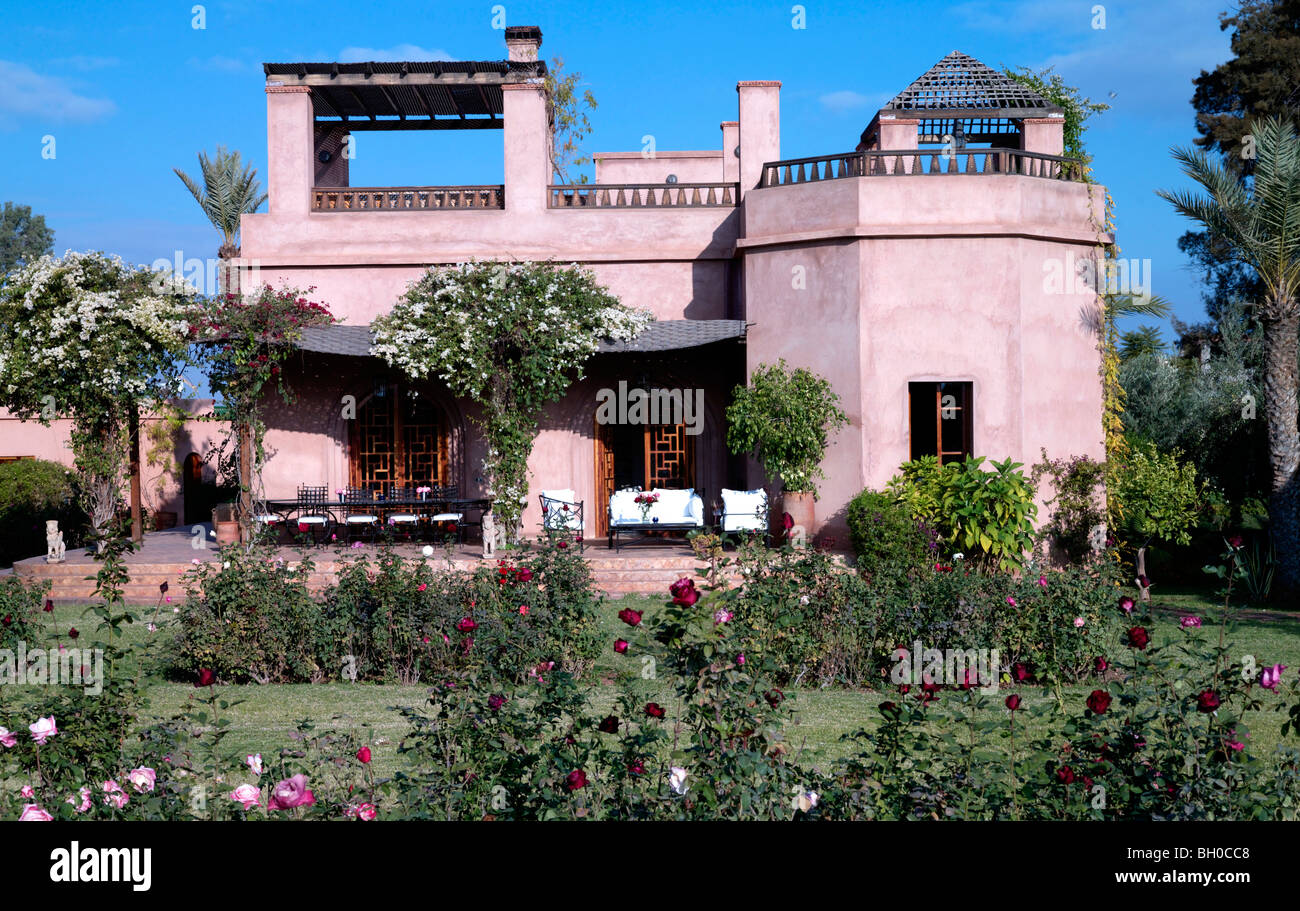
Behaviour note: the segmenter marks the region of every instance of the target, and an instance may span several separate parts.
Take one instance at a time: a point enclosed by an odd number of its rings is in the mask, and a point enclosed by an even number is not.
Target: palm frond
[[[269,197],[262,192],[255,168],[243,164],[239,151],[230,152],[223,146],[218,146],[215,157],[210,157],[202,150],[198,155],[203,185],[202,189],[194,179],[177,168],[175,172],[196,199],[208,220],[222,233],[225,244],[234,245],[239,229],[240,215],[255,212]]]

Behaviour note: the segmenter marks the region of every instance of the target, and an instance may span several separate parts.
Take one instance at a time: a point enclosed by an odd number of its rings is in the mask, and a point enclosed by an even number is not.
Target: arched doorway
[[[186,526],[211,520],[213,493],[212,485],[203,485],[203,459],[196,453],[191,452],[185,459],[182,466],[182,497],[184,516],[183,520]]]
[[[446,411],[429,395],[415,394],[403,384],[394,382],[379,385],[358,408],[355,422],[351,421],[351,435],[349,449],[349,486],[387,493],[391,488],[456,485],[456,480],[451,477],[450,424]]]

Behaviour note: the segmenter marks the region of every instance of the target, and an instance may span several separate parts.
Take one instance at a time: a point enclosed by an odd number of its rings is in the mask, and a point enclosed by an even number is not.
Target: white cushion
[[[689,508],[691,499],[694,495],[694,489],[661,489],[655,488],[651,492],[659,496],[659,500],[655,504],[651,511],[651,517],[658,517],[660,522],[677,523],[690,520]]]
[[[273,514],[262,514],[255,516],[255,521],[262,523],[271,524],[283,521],[283,517]]]
[[[737,531],[765,531],[767,526],[767,492],[762,489],[743,491],[732,490],[724,488],[722,492],[723,508],[724,512],[722,530],[726,532]]]
[[[370,524],[378,521],[377,517],[373,515],[352,515],[347,517],[346,521],[350,524]]]
[[[570,489],[557,489],[555,490],[545,490],[541,491],[541,497],[548,500],[556,500],[571,504],[576,503],[576,494],[574,490]]]
[[[642,492],[638,490],[620,490],[612,494],[610,500],[610,510],[611,520],[614,524],[637,523],[642,522],[640,506],[634,502],[635,497]]]
[[[418,521],[418,516],[411,514],[396,514],[389,517],[389,523],[412,523]]]
[[[456,512],[449,512],[447,513],[441,513],[431,516],[431,521],[438,522],[457,522],[463,520],[463,514]]]
[[[325,524],[327,520],[325,516],[301,516],[296,520],[300,524]]]

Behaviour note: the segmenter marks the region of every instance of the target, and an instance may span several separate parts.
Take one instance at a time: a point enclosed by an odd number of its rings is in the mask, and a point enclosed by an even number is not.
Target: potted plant
[[[221,546],[238,543],[241,539],[240,526],[233,503],[224,503],[215,507],[213,511],[213,526],[216,533],[216,543]]]
[[[726,414],[728,423],[727,442],[732,454],[751,454],[763,467],[769,479],[781,481],[783,494],[781,507],[770,512],[778,525],[782,525],[782,513],[790,513],[793,527],[811,531],[815,519],[816,479],[824,477],[820,468],[831,434],[849,422],[838,406],[839,398],[826,379],[804,368],[790,369],[782,358],[776,365],[760,364],[753,372],[748,386],[737,386]]]

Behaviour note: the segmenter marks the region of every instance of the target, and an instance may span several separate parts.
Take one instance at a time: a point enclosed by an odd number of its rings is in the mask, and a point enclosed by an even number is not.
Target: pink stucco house
[[[1104,188],[1081,181],[1077,164],[1063,158],[1061,111],[973,58],[951,53],[883,108],[861,134],[830,145],[855,150],[791,161],[780,156],[780,81],[738,81],[736,112],[724,112],[710,150],[596,153],[594,184],[555,185],[539,28],[508,28],[503,61],[266,64],[268,211],[242,218],[242,282],[311,287],[342,323],[309,332],[291,366],[298,403],[271,411],[265,484],[268,497],[292,496],[299,483],[379,486],[432,481],[480,494],[482,443],[468,422],[469,408],[432,382],[414,389],[369,353],[369,327],[428,266],[491,258],[585,263],[627,305],[653,311],[658,321],[631,343],[610,344],[588,364],[588,377],[548,411],[532,457],[527,530],[538,526],[537,490],[572,489],[586,504],[587,534],[602,534],[609,493],[625,485],[698,488],[712,502],[722,489],[764,485],[756,465],[727,454],[723,413],[733,390],[757,365],[783,359],[829,378],[851,423],[836,435],[826,457],[816,524],[825,536],[841,536],[844,505],[864,487],[881,485],[913,455],[971,453],[1034,463],[1043,447],[1052,456],[1103,455],[1096,306],[1085,287],[1066,293],[1044,279],[1062,264],[1092,257],[1102,240]],[[344,142],[352,131],[409,129],[501,129],[504,145],[503,186],[352,187]],[[628,387],[703,391],[697,423],[622,425],[596,422],[598,391]],[[4,427],[0,455],[22,455],[23,438]],[[354,418],[341,406],[347,395],[357,404]]]

